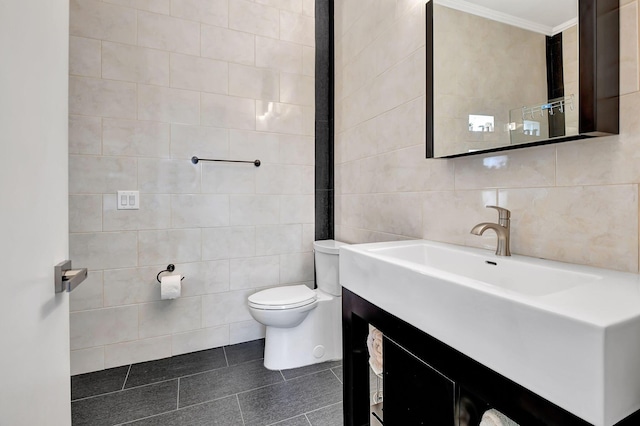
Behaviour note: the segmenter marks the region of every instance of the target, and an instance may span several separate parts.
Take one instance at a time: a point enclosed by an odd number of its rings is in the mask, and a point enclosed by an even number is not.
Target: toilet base
[[[279,328],[270,326],[266,326],[264,364],[268,370],[279,370],[295,368],[322,362],[342,359],[341,299],[342,298],[318,293],[318,306],[311,311],[302,323],[292,328]]]

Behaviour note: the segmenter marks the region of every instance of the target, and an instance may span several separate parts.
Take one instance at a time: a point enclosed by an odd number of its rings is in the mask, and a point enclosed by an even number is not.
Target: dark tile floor
[[[201,425],[234,426],[274,425],[283,426],[342,426],[342,362],[329,362],[290,370],[272,371],[263,368],[264,339],[250,342],[80,375],[71,377],[72,397],[72,420],[74,426],[91,425],[197,426]]]

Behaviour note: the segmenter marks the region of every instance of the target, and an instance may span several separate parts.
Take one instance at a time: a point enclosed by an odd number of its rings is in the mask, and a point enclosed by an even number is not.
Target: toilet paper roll
[[[171,275],[169,276],[163,276],[161,279],[161,299],[174,299],[181,296],[181,275]]]

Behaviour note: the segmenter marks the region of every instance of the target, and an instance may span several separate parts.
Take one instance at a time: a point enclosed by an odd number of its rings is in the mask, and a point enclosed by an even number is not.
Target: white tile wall
[[[126,6],[133,8],[166,14],[170,14],[171,6],[171,0],[103,0],[104,2]]]
[[[229,195],[213,195],[198,194],[194,195],[173,195],[171,199],[172,228],[199,227],[205,228],[212,227],[229,226]]]
[[[138,306],[121,306],[123,307],[108,308],[70,313],[70,338],[72,350],[87,348],[109,344],[135,340],[138,339]]]
[[[132,363],[145,361],[149,359],[154,359],[163,358],[171,356],[171,336],[162,336],[157,338],[141,339],[135,341],[110,345],[106,345],[104,349],[105,368],[111,368]]]
[[[95,233],[75,233],[70,235],[70,255],[76,264],[81,265],[92,270],[100,270],[114,268],[120,268],[134,266],[137,264],[137,252],[138,236],[136,232],[97,232]]]
[[[206,328],[184,333],[177,333],[172,335],[172,354],[177,355],[217,347],[224,346],[229,344],[229,325],[222,325],[224,326]]]
[[[274,7],[269,7],[243,0],[229,0],[229,27],[237,30],[273,38],[278,38],[279,34],[279,10]]]
[[[239,322],[248,321],[252,319],[246,302],[249,295],[253,293],[253,290],[241,290],[222,293],[214,295],[206,295],[202,296],[202,318],[204,327],[213,327],[225,324],[231,324]]]
[[[157,50],[117,43],[102,42],[102,77],[108,79],[167,86],[169,83],[169,53]]]
[[[201,260],[201,229],[164,229],[166,230],[148,231],[140,231],[138,234],[138,266],[153,265],[160,265],[164,263],[191,262]],[[171,262],[166,260],[171,259]]]
[[[171,334],[197,329],[201,327],[202,311],[201,297],[183,297],[173,300],[165,300],[149,303],[139,304],[139,332],[140,338],[146,338]]]
[[[211,58],[226,61],[230,63],[238,63],[252,65],[254,64],[256,54],[255,43],[256,45],[255,35],[249,33],[223,28],[203,25],[201,28],[202,42],[201,52],[203,57]]]
[[[172,0],[171,14],[174,16],[217,26],[224,27],[228,26],[228,0]]]
[[[189,159],[195,155],[201,158],[226,158],[229,154],[229,130],[222,128],[194,126],[174,124],[171,127],[171,157],[176,158]]]
[[[171,54],[171,83],[172,87],[198,91],[227,94],[229,90],[229,80],[228,75],[230,66],[227,62],[192,56],[177,54]]]
[[[251,226],[242,226],[240,227],[235,226],[231,227],[209,228],[203,230],[202,240],[203,249],[202,258],[208,260],[242,258],[249,258],[255,255],[255,227]]]
[[[69,295],[71,312],[89,310],[102,308],[104,304],[103,299],[104,292],[103,281],[103,275],[102,271],[96,271],[91,273],[83,283],[83,285],[78,287]]]
[[[104,346],[95,347],[86,349],[72,350],[70,354],[71,370],[71,375],[81,374],[101,370],[105,368],[104,355]]]
[[[69,195],[70,232],[98,232],[102,231],[102,226],[103,222],[102,215],[102,195]]]
[[[91,78],[71,76],[69,80],[69,113],[72,114],[135,119],[136,117],[136,85],[132,83]]]
[[[254,320],[247,320],[249,321],[238,322],[230,324],[230,339],[229,344],[235,344],[253,340],[263,338],[265,337],[265,326]]]
[[[298,44],[259,36],[255,40],[256,48],[255,65],[259,67],[265,67],[279,70],[280,71],[300,74],[303,66],[303,52],[307,49],[315,53],[315,49],[306,48]],[[306,55],[311,55],[310,51]]]
[[[254,99],[208,94],[201,94],[201,122],[205,125],[235,129],[244,129],[253,130],[256,126],[256,109]]]
[[[185,124],[200,124],[200,92],[154,86],[138,85],[138,108],[137,113],[139,119]]]
[[[200,55],[200,25],[194,22],[158,14],[139,11],[137,23],[137,41],[138,45],[167,51],[195,55]]]
[[[233,290],[264,287],[271,287],[279,284],[279,256],[267,256],[263,257],[257,257],[237,259],[230,260],[230,288]]]
[[[260,195],[251,195],[239,196],[232,196],[230,201],[231,225],[251,225],[274,224],[279,223],[280,205],[279,197]]]
[[[314,47],[313,0],[72,0],[71,6],[69,138],[70,252],[75,264],[90,267],[90,278],[71,294],[71,325],[72,373],[77,374],[265,337],[264,327],[251,318],[245,300],[255,290],[281,284],[306,283],[313,279],[312,244],[314,233]],[[183,275],[181,298],[162,301],[156,274],[170,263],[176,264],[176,273]],[[117,190],[140,190],[140,210],[116,210]],[[248,164],[190,163],[191,157],[263,161],[260,169]]]
[[[101,118],[97,117],[74,115],[69,115],[69,154],[101,154],[102,144],[101,136],[102,128],[102,122]]]
[[[70,36],[69,41],[69,74],[74,75],[92,77],[101,77],[101,43],[99,40]]]
[[[70,3],[70,35],[133,44],[136,42],[136,12],[134,9],[112,5],[98,0],[72,0]]]
[[[299,134],[303,134],[303,106],[259,100],[256,103],[256,130],[262,131],[282,133]]]
[[[104,155],[115,156],[159,157],[160,158],[169,157],[170,133],[170,127],[168,123],[162,123],[147,121],[112,119],[103,119],[102,126],[102,150]]]

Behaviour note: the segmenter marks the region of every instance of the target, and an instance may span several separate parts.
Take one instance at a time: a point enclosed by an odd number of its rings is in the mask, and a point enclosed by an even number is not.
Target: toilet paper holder
[[[169,264],[165,270],[160,271],[157,275],[157,281],[161,284],[160,275],[161,274],[165,272],[173,272],[175,269],[175,265],[173,264]],[[181,281],[185,279],[184,275],[181,279]]]

